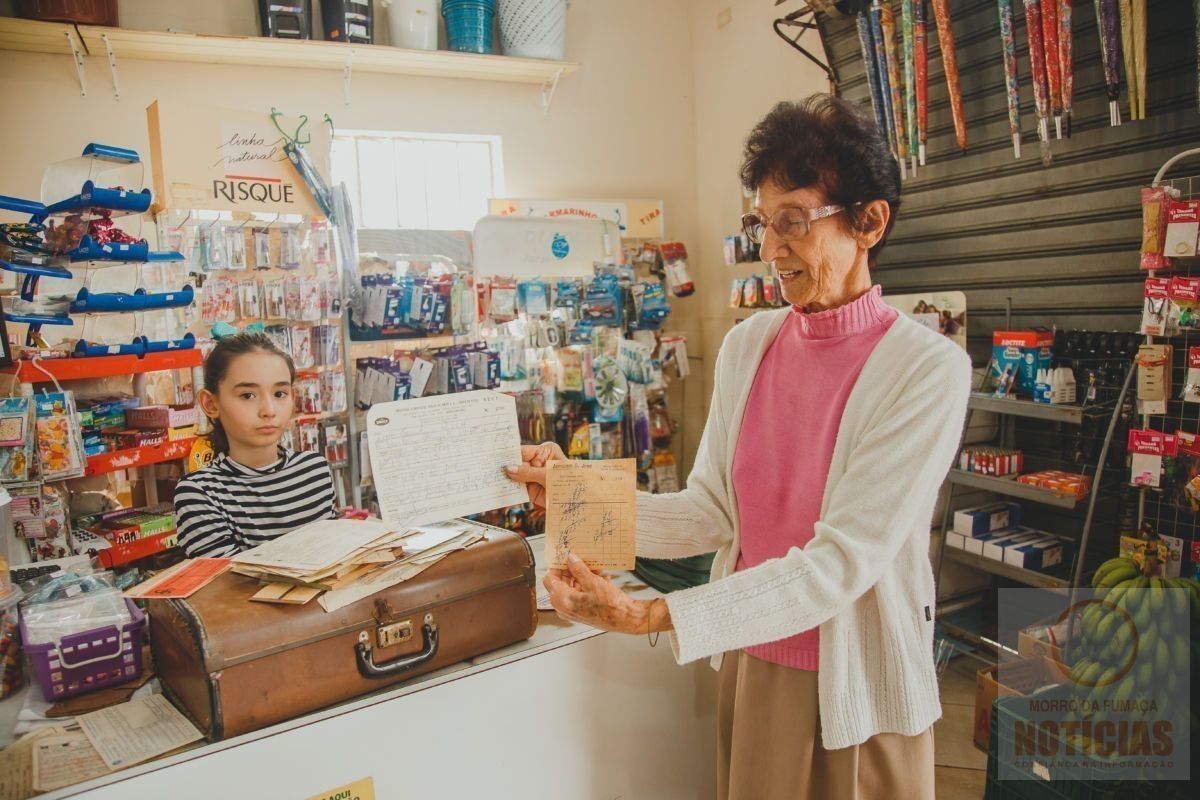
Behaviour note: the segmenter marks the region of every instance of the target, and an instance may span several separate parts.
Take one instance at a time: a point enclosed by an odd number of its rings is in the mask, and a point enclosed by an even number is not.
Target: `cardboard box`
[[[966,550],[966,539],[969,538],[962,534],[954,531],[949,531],[945,534],[946,538],[946,546],[962,550]]]
[[[953,528],[955,532],[972,537],[994,531],[1016,527],[1020,522],[1020,506],[1013,502],[1002,501],[955,511]]]
[[[1021,542],[1004,550],[1004,562],[1009,565],[1039,571],[1049,569],[1063,562],[1066,549],[1064,540],[1056,536],[1045,535],[1030,541]]]
[[[972,537],[965,537],[964,541],[965,543],[964,550],[979,556],[983,555],[986,544],[1001,538],[1006,539],[1020,532],[1014,528],[1008,528],[1001,530],[982,534]]]
[[[1059,663],[1065,663],[1064,652],[1070,642],[1068,618],[1055,615],[1041,620],[1023,629],[1018,632],[1018,653],[1022,659],[1046,658]],[[1074,639],[1080,638],[1080,617],[1082,613],[1077,613],[1074,631]]]
[[[1026,528],[1021,528],[1007,536],[993,538],[984,543],[982,553],[984,557],[998,561],[1005,561],[1005,552],[1009,548],[1036,540],[1045,536],[1043,533]]]
[[[1048,370],[1051,366],[1054,331],[1042,328],[1008,331],[995,331],[993,335],[993,377],[999,387],[1011,386],[1012,393],[1034,395],[1037,376],[1040,370]]]
[[[1008,662],[977,671],[975,707],[974,740],[975,746],[984,752],[988,751],[992,710],[995,699],[1001,696],[1023,696],[1045,686],[1061,683],[1069,679],[1067,668],[1060,662],[1044,657]]]

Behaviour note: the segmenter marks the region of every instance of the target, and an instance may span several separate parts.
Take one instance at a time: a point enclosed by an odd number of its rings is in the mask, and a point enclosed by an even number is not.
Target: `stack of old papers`
[[[332,611],[411,578],[451,553],[468,547],[485,537],[479,529],[463,523],[448,523],[398,528],[378,520],[322,520],[304,526],[233,558],[233,572],[261,580],[266,585],[251,598],[256,601],[295,604],[304,604],[317,597],[325,611]]]

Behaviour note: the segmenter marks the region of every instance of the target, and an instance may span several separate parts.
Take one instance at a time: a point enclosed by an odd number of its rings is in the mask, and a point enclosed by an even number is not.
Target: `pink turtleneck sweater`
[[[747,403],[733,462],[733,481],[741,528],[741,551],[735,570],[742,570],[785,555],[791,547],[803,547],[814,537],[814,524],[820,517],[822,500],[843,409],[866,360],[899,314],[881,299],[881,287],[877,287],[848,305],[815,314],[794,308],[760,363]],[[820,632],[815,628],[785,639],[745,649],[747,653],[760,659],[798,669],[817,670]]]

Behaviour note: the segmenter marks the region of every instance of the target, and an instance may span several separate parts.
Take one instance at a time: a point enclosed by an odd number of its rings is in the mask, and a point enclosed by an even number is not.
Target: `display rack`
[[[1081,500],[1018,483],[1015,479],[982,475],[958,469],[951,469],[946,482],[947,488],[934,569],[935,583],[940,588],[943,564],[949,561],[1028,587],[1062,591],[1083,585],[1085,572],[1094,561],[1089,546],[1092,540],[1097,505],[1114,497],[1103,480],[1106,469],[1114,471],[1109,455],[1135,371],[1131,366],[1114,398],[1095,403],[1074,405],[1039,404],[1028,400],[1004,398],[981,392],[973,392],[969,398],[963,437],[970,429],[976,413],[982,411],[997,415],[1000,421],[1000,438],[1010,444],[1016,435],[1009,419],[1022,418],[1063,426],[1082,427],[1090,416],[1104,423],[1105,430],[1096,459],[1085,472],[1092,475],[1092,487],[1086,498]],[[1049,507],[1074,511],[1082,507],[1086,509],[1071,564],[1051,572],[1022,568],[946,546],[946,532],[951,530],[956,487],[981,490]],[[949,601],[943,609],[939,592],[938,627],[942,636],[966,645],[966,650],[983,649],[997,655],[1004,651],[1003,645],[985,631],[963,621],[973,615],[961,613],[964,597],[944,598]],[[968,597],[965,602],[974,603],[979,597]]]
[[[181,371],[190,383],[203,358],[193,337],[152,339],[139,333],[143,314],[191,306],[195,296],[191,285],[175,291],[157,291],[141,286],[143,267],[164,265],[183,260],[177,251],[151,251],[146,240],[137,238],[141,217],[151,205],[151,191],[143,188],[144,166],[135,150],[90,143],[79,157],[51,164],[43,173],[40,201],[1,197],[0,209],[29,215],[29,224],[5,224],[0,269],[21,275],[19,295],[4,310],[4,320],[28,325],[24,351],[5,372],[15,378],[25,396],[34,396],[36,385],[52,384],[61,391],[64,383],[110,378],[132,377],[134,393],[142,404],[148,403],[147,377],[150,373]],[[155,446],[105,452],[84,458],[79,477],[105,475],[188,458],[194,438],[184,438]],[[88,319],[111,315],[128,315],[136,320],[139,334],[124,343],[96,342],[82,335],[67,352],[42,341],[42,326],[72,326],[81,322],[86,335]],[[106,274],[114,267],[136,268],[138,285],[130,292],[98,291],[89,285],[93,275]],[[126,563],[125,554],[149,555],[164,548],[165,539],[150,537],[110,551],[100,560],[107,566]],[[142,475],[148,505],[157,504],[157,485],[152,475]],[[44,279],[54,280],[55,303],[43,309]],[[31,554],[23,547],[9,549],[14,563],[23,563]],[[43,477],[36,484],[58,483]],[[134,233],[116,227],[115,219]]]
[[[1148,522],[1156,533],[1181,539],[1183,543],[1183,557],[1195,565],[1200,563],[1200,514],[1178,497],[1163,489],[1141,486],[1138,490],[1138,528]],[[1142,427],[1172,434],[1179,431],[1190,433],[1200,432],[1200,404],[1183,402],[1177,391],[1167,403],[1167,413],[1159,415],[1141,415]],[[1190,174],[1174,178],[1167,177],[1179,163],[1200,160],[1200,148],[1183,151],[1166,161],[1154,177],[1151,186],[1170,186],[1179,192],[1181,200],[1200,199],[1200,175]],[[1169,343],[1173,346],[1172,387],[1185,387],[1188,382],[1188,352],[1190,348],[1200,346],[1200,330],[1184,329],[1176,336],[1145,336],[1145,343]],[[1200,273],[1196,260],[1179,260],[1170,274],[1191,277]],[[1152,278],[1156,274],[1151,271],[1146,274]]]

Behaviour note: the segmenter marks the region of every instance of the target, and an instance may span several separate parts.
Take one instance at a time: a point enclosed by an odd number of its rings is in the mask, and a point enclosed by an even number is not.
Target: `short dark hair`
[[[860,229],[865,221],[855,204],[884,199],[890,206],[890,220],[882,238],[869,250],[869,262],[875,264],[894,225],[900,206],[900,177],[898,164],[872,118],[856,104],[828,94],[815,94],[799,102],[781,101],[756,125],[746,140],[740,175],[744,188],[753,192],[770,180],[787,191],[811,187],[821,189],[830,202],[846,207],[846,218],[853,228]]]
[[[284,360],[289,372],[290,379],[294,384],[296,377],[296,369],[292,357],[278,346],[273,339],[261,332],[242,332],[220,339],[205,359],[203,373],[204,388],[215,394],[218,392],[220,383],[224,380],[233,361],[239,356],[251,353],[264,353],[278,356]],[[220,453],[228,453],[228,439],[218,419],[210,419],[213,427],[210,438],[215,450]]]

